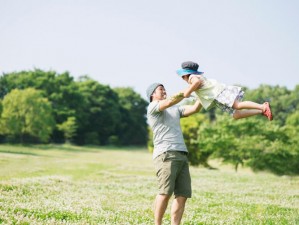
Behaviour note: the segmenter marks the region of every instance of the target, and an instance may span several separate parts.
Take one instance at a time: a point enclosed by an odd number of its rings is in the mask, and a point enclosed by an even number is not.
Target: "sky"
[[[112,87],[131,87],[144,98],[147,86],[155,82],[163,83],[169,95],[188,87],[186,83],[176,75],[176,70],[180,68],[182,62],[191,60],[197,62],[207,77],[216,79],[225,84],[237,84],[251,88],[256,88],[263,84],[284,86],[291,90],[299,83],[299,1],[293,0],[140,0],[0,0],[0,74],[38,68],[46,71],[51,70],[61,73],[67,71],[76,79],[83,75],[87,75],[100,83]]]

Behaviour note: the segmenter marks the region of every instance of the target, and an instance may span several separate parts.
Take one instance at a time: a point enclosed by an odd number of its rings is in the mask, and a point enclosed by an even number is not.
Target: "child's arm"
[[[190,84],[188,89],[184,92],[184,97],[189,97],[191,93],[201,87],[203,83],[203,80],[202,80],[195,76],[192,76],[190,80],[189,79],[189,84]]]
[[[163,100],[160,100],[159,103],[159,110],[162,111],[178,103],[182,100],[184,99],[184,94],[185,90],[184,90],[180,92],[178,92],[178,93]]]

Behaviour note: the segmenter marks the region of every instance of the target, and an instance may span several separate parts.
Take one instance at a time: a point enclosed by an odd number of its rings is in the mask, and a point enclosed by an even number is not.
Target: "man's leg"
[[[162,219],[163,217],[169,201],[170,197],[169,195],[160,195],[160,194],[156,196],[154,212],[155,221],[155,225],[161,225],[162,223]]]
[[[174,225],[179,225],[181,221],[182,217],[185,207],[185,205],[187,198],[180,196],[179,196],[174,199],[171,210],[171,224]]]

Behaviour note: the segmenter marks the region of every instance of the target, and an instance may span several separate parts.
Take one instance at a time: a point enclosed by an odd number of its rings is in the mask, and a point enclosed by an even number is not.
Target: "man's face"
[[[155,90],[152,95],[152,99],[155,100],[162,100],[166,98],[167,96],[165,88],[162,86],[158,86]]]

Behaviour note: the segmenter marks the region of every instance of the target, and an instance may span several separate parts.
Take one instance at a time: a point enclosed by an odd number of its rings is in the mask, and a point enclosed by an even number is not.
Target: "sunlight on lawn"
[[[151,154],[145,149],[128,149],[63,146],[39,146],[29,147],[0,145],[0,223],[7,224],[153,224],[153,217],[152,208],[157,186],[152,163]],[[299,224],[299,177],[280,177],[267,173],[254,174],[244,167],[236,174],[231,166],[223,166],[218,170],[209,170],[199,167],[191,167],[193,196],[187,203],[183,224]],[[165,218],[165,224],[169,224],[169,208]]]

